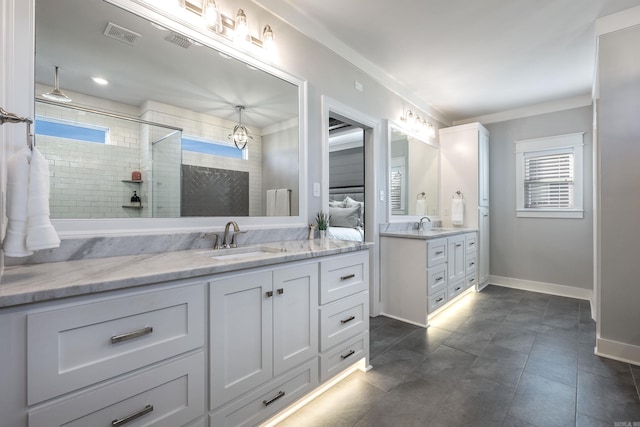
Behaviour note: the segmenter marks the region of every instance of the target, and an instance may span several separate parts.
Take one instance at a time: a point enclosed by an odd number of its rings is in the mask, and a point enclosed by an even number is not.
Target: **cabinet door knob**
[[[277,291],[278,295],[282,295],[284,293],[284,289],[282,288],[281,288],[277,289]]]
[[[273,291],[267,291],[265,294],[267,298],[272,297],[273,295]]]

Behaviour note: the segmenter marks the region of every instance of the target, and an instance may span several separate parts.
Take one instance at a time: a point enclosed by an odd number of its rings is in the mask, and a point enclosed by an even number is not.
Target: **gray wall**
[[[486,125],[490,135],[491,260],[490,275],[589,289],[593,287],[592,257],[592,110],[590,106],[566,111],[545,114]],[[584,131],[584,219],[579,219],[516,218],[515,141]]]
[[[295,216],[299,214],[299,199],[300,191],[298,183],[298,174],[300,169],[298,163],[298,127],[295,126],[270,134],[262,136],[262,197],[263,205],[262,215],[266,215],[266,191],[270,189],[282,189],[287,188],[292,190],[291,195],[291,215]]]
[[[600,336],[605,339],[640,346],[640,252],[637,247],[640,240],[640,228],[637,223],[640,215],[640,124],[640,27],[635,27],[602,36],[599,43],[600,111],[599,118],[600,176],[600,211],[601,226],[600,247],[601,253]]]

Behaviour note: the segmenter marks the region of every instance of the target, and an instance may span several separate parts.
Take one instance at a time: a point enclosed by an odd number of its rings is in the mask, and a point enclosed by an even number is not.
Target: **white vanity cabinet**
[[[318,351],[318,262],[313,262],[275,269],[266,269],[246,274],[236,273],[210,281],[210,340],[211,408],[216,408],[249,391],[295,366],[316,356]]]
[[[457,191],[461,191],[464,201],[464,227],[477,228],[479,232],[479,239],[477,251],[478,263],[482,272],[478,285],[483,286],[487,283],[489,274],[489,221],[488,210],[490,205],[489,188],[489,131],[478,122],[439,129],[441,160],[441,204],[443,223],[447,227],[452,225],[450,212],[451,206],[451,200]]]
[[[0,311],[0,335],[5,342],[0,352],[3,368],[0,377],[0,425],[20,427],[83,426],[124,424],[137,418],[138,425],[171,426],[186,425],[204,415],[206,398],[205,381],[205,284],[198,281],[179,281],[169,285],[150,286],[141,291],[118,291],[96,296],[88,296],[4,309]]]
[[[476,282],[477,270],[476,232],[466,232],[438,238],[416,238],[381,235],[381,279],[383,287],[384,314],[397,319],[426,327],[429,315],[443,307],[463,293]]]

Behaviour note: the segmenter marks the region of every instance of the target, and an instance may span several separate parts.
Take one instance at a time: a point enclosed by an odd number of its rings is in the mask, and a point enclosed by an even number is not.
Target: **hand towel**
[[[32,153],[28,147],[24,147],[9,158],[7,162],[7,228],[3,246],[5,255],[13,257],[22,257],[32,255],[33,252],[27,249],[26,241],[27,231],[27,210],[29,186],[29,163]]]
[[[427,200],[421,199],[420,199],[416,201],[416,210],[415,214],[418,215],[426,215],[427,208],[426,201]]]
[[[452,201],[451,211],[452,219],[452,225],[463,225],[464,221],[464,203],[463,199],[458,199],[454,198]]]
[[[269,216],[274,216],[275,214],[276,198],[276,190],[267,190],[266,197],[266,215]]]
[[[277,189],[276,193],[275,216],[290,216],[290,191],[287,189]]]
[[[49,166],[48,162],[35,146],[33,147],[29,171],[29,187],[27,207],[27,232],[26,243],[28,251],[56,248],[60,246],[60,240],[50,220],[49,195],[50,195]]]

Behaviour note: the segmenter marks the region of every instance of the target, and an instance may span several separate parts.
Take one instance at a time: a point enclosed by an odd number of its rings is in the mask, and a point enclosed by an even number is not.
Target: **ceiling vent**
[[[118,25],[109,22],[103,34],[122,42],[126,43],[130,45],[134,45],[135,41],[142,36],[135,32],[127,29]]]
[[[164,39],[167,41],[174,44],[186,49],[190,47],[193,43],[194,44],[192,40],[182,35],[172,32]]]

